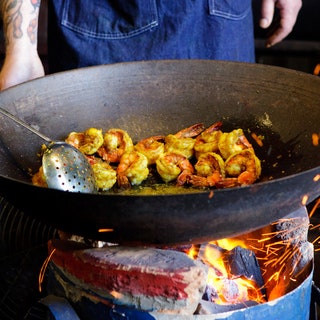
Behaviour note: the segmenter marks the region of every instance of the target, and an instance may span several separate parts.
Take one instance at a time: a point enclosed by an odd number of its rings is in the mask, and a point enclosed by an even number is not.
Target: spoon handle
[[[52,139],[51,139],[38,131],[19,118],[10,113],[4,109],[0,107],[0,113],[4,115],[12,120],[22,126],[28,130],[32,132],[44,140],[50,143],[51,141],[52,143]]]

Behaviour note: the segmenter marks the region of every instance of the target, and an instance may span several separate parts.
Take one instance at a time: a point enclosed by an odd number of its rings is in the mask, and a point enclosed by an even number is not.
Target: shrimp
[[[189,181],[193,186],[200,187],[213,187],[218,182],[225,177],[225,168],[224,161],[220,155],[212,152],[202,153],[199,157],[197,163],[195,164],[196,174],[191,176]]]
[[[137,151],[127,151],[120,157],[120,162],[117,168],[117,180],[119,187],[126,189],[130,188],[132,184],[133,185],[139,185],[148,177],[149,173],[148,164],[148,160],[146,156],[141,153]]]
[[[252,150],[247,149],[238,152],[230,156],[225,162],[225,166],[226,174],[232,177],[236,177],[236,181],[231,179],[227,179],[222,182],[221,186],[231,186],[232,184],[237,185],[248,185],[253,183],[260,177],[261,171],[261,165],[260,161],[256,156]]]
[[[66,142],[71,145],[78,149],[79,149],[79,146],[83,144],[84,140],[84,133],[82,132],[71,132],[65,140],[65,142]]]
[[[155,163],[156,161],[160,155],[164,153],[164,142],[165,136],[154,136],[147,138],[140,141],[135,145],[135,150],[143,154],[147,157],[148,161],[148,165],[156,164]]]
[[[82,143],[80,144],[79,149],[82,153],[89,155],[96,153],[99,148],[103,145],[103,138],[102,129],[90,128],[85,131],[84,132],[84,139]]]
[[[116,170],[110,166],[107,162],[101,160],[99,161],[95,161],[97,162],[91,164],[93,170],[96,183],[97,187],[102,190],[105,191],[111,189],[115,184],[117,180],[117,177]]]
[[[221,123],[220,121],[215,123],[205,130],[199,135],[196,138],[196,140],[194,145],[195,155],[197,159],[202,153],[210,152],[214,152],[218,151],[218,145],[219,139],[222,134],[222,132],[220,129],[222,125],[222,121]]]
[[[189,177],[194,173],[194,169],[192,165],[188,159],[184,156],[179,154],[173,153],[163,153],[156,161],[156,166],[157,170],[163,181],[167,183],[176,179],[178,185],[182,185],[188,182]]]
[[[32,178],[32,184],[37,186],[44,187],[48,187],[45,176],[43,171],[43,167],[41,166],[38,171],[38,172],[33,175]]]
[[[242,129],[236,129],[231,132],[227,133],[222,133],[218,143],[219,150],[223,158],[226,159],[232,155],[233,154],[242,150],[244,150],[248,149],[253,151],[253,148],[245,136]]]
[[[65,141],[70,144],[77,148],[83,153],[86,155],[91,155],[95,153],[102,146],[103,142],[103,138],[102,129],[90,128],[81,133],[74,132],[70,133]]]
[[[113,163],[118,163],[121,157],[125,152],[133,150],[133,143],[131,138],[127,132],[123,130],[115,128],[111,128],[105,133],[104,138],[103,146],[98,150],[98,154],[106,161]]]
[[[165,152],[179,154],[184,156],[189,159],[193,156],[194,152],[193,148],[194,148],[195,141],[194,137],[201,133],[204,129],[204,125],[200,123],[184,129],[180,131],[175,134],[169,134],[165,139]]]

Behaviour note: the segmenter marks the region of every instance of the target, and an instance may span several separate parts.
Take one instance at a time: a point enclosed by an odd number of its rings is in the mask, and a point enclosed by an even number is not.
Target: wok
[[[259,157],[262,161],[262,177],[260,181],[250,186],[208,191],[156,194],[124,194],[120,193],[92,194],[73,193],[33,186],[30,182],[30,172],[35,172],[41,164],[37,154],[42,142],[7,119],[1,117],[0,142],[0,194],[25,213],[62,230],[90,238],[119,243],[157,245],[196,243],[233,236],[265,226],[310,203],[320,194],[320,159],[319,146],[312,142],[312,133],[319,134],[320,114],[320,78],[292,70],[262,65],[231,62],[194,60],[184,61],[135,62],[85,68],[52,75],[25,83],[4,91],[0,94],[1,106],[33,125],[40,131],[56,140],[63,139],[70,131],[82,131],[90,127],[110,128],[117,127],[127,130],[134,141],[153,135],[173,133],[200,121],[208,126],[220,119],[223,123],[223,130],[228,131],[239,127],[243,128],[249,138],[253,132],[264,137],[263,146],[259,147],[252,141]]]

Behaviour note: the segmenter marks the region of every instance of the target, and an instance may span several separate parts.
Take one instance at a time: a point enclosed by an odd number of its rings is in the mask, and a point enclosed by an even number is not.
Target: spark
[[[102,229],[98,229],[99,234],[100,233],[112,232],[115,230],[111,228],[100,228]]]
[[[279,284],[281,279],[285,280],[285,275],[288,275],[288,280],[294,281],[297,276],[298,266],[302,258],[299,246],[300,242],[299,233],[295,231],[301,228],[301,224],[297,223],[294,225],[291,223],[300,218],[284,218],[276,221],[271,224],[276,226],[282,223],[285,228],[285,224],[290,222],[292,225],[289,230],[284,229],[263,233],[260,239],[251,240],[256,241],[257,245],[249,245],[257,255],[259,251],[258,258],[262,273],[265,275],[270,271],[270,268],[275,270],[265,282],[265,286],[272,282]],[[293,261],[292,263],[288,264],[288,261]],[[309,229],[309,222],[306,223]]]
[[[304,207],[307,203],[308,201],[308,199],[309,197],[306,195],[304,195],[302,199],[302,202],[301,202]]]
[[[38,279],[39,291],[40,292],[42,292],[42,284],[45,274],[45,272],[50,261],[53,255],[56,250],[57,249],[53,249],[49,256],[46,258],[40,270]]]
[[[312,143],[314,146],[318,146],[319,144],[319,138],[320,140],[319,134],[315,133],[313,133],[312,136]]]
[[[315,204],[309,214],[309,218],[311,218],[317,209],[318,208],[320,207],[320,197],[315,203]]]

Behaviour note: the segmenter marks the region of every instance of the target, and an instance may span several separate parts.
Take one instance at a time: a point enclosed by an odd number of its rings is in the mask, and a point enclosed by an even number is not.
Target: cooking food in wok
[[[307,74],[275,67],[230,62],[189,60],[191,61],[155,61],[127,63],[86,68],[53,75],[25,83],[0,93],[2,106],[54,139],[63,139],[71,132],[83,132],[89,125],[95,128],[120,128],[129,132],[133,142],[148,136],[168,135],[196,123],[203,123],[207,129],[214,121],[222,121],[225,132],[240,128],[247,132],[249,143],[264,142],[255,150],[262,167],[260,179],[253,184],[231,188],[178,193],[154,194],[87,194],[66,192],[32,185],[30,175],[37,172],[41,164],[37,153],[42,142],[1,116],[0,140],[0,194],[24,212],[60,229],[90,238],[119,243],[170,244],[179,243],[197,243],[235,235],[261,227],[283,217],[314,200],[320,194],[320,159],[319,148],[314,137],[319,135],[320,111],[320,79]]]
[[[149,192],[148,185],[155,189],[157,194],[161,191],[174,192],[173,184],[167,185],[172,188],[167,188],[159,183],[159,179],[166,184],[173,183],[178,187],[187,186],[205,188],[213,187],[220,188],[249,185],[253,183],[261,176],[261,163],[256,155],[253,147],[249,142],[241,128],[228,132],[222,132],[222,122],[218,122],[205,129],[204,125],[200,123],[183,129],[174,134],[169,134],[165,136],[154,136],[145,138],[134,144],[128,132],[117,128],[112,128],[103,133],[103,129],[89,128],[82,132],[71,132],[64,141],[81,152],[87,160],[92,169],[96,187],[101,192],[109,190],[120,192],[124,190],[129,190],[136,185],[142,188],[134,189],[135,193]],[[48,187],[47,181],[42,165],[39,170],[32,178],[33,185]],[[261,147],[263,141],[258,140]],[[43,147],[45,153],[48,147]],[[59,166],[64,170],[59,161]],[[160,188],[156,187],[160,184]]]

